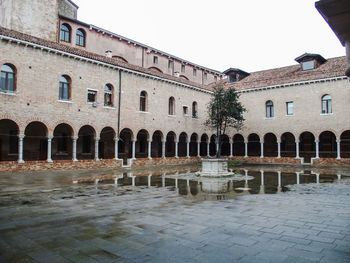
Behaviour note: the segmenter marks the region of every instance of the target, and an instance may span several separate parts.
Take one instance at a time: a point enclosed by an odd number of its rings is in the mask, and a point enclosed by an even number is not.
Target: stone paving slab
[[[0,192],[0,262],[154,262],[281,262],[285,263],[298,262],[350,262],[350,179],[345,178],[338,182],[331,184],[294,185],[289,192],[271,195],[247,195],[228,200],[206,201],[199,201],[179,195],[173,188],[141,187],[117,187],[113,185],[53,185],[51,189],[36,191],[28,186],[22,191]]]

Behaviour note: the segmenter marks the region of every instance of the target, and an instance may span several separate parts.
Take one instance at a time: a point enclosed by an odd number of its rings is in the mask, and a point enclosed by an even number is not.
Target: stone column
[[[148,143],[148,159],[152,159],[151,155],[151,151],[152,147],[151,149],[152,140],[149,140]]]
[[[300,158],[299,153],[299,141],[297,141],[295,142],[296,146],[296,158]]]
[[[133,160],[136,159],[136,139],[132,140],[132,158]]]
[[[244,142],[245,146],[245,156],[243,157],[248,157],[248,143],[246,142]]]
[[[210,142],[208,139],[207,146],[207,156],[210,157]]]
[[[318,173],[316,173],[316,183],[319,184],[320,183],[320,179],[319,181],[320,177],[320,174]]]
[[[96,137],[95,140],[95,160],[98,161],[99,161],[99,149],[98,145],[99,147],[99,142],[100,138]]]
[[[23,156],[23,140],[25,136],[24,134],[19,134],[18,137],[19,137],[18,146],[18,163],[24,163]]]
[[[47,156],[47,162],[53,162],[52,159],[52,142],[53,136],[48,136],[47,141],[48,139]]]
[[[262,170],[260,170],[261,178],[261,186],[264,186],[264,171]]]
[[[261,154],[260,158],[264,158],[264,141],[262,141],[260,142],[261,150]]]
[[[119,159],[118,156],[119,151],[118,146],[119,139],[117,138],[114,139],[115,145],[115,157],[114,157],[117,161]]]
[[[164,139],[162,142],[162,158],[165,159],[166,158],[165,153],[165,146],[166,142]]]
[[[197,157],[200,157],[200,143],[202,142],[198,141],[197,144]]]
[[[281,187],[281,171],[277,171],[278,175],[278,187]]]
[[[72,160],[75,161],[73,162],[78,161],[77,156],[77,142],[78,138],[77,136],[73,136],[72,139],[73,143],[72,156]]]
[[[315,158],[319,158],[319,141],[317,140],[315,140],[316,151],[316,155]]]
[[[148,177],[148,187],[151,187],[151,180],[152,174],[149,174]]]
[[[178,141],[175,141],[175,158],[178,158]]]
[[[296,180],[297,182],[295,183],[300,184],[300,172],[296,172]]]
[[[189,158],[190,156],[190,148],[189,150],[190,146],[190,142],[188,140],[186,143],[186,157]]]
[[[340,146],[340,142],[342,141],[338,140],[336,141],[337,143],[337,158],[335,159],[341,159],[341,151],[339,150],[341,150]]]
[[[277,142],[278,150],[277,148],[278,152],[277,158],[281,158],[281,143],[282,142],[278,141]]]
[[[233,143],[231,139],[229,143],[230,143],[230,156],[228,157],[233,157]]]

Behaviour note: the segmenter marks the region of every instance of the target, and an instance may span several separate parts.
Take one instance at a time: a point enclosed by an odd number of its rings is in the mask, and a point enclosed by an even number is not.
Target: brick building
[[[214,155],[216,150],[215,132],[210,130],[203,125],[206,115],[206,106],[210,99],[213,87],[218,83],[235,88],[241,95],[240,100],[247,109],[245,127],[239,132],[232,130],[224,137],[223,154],[233,159],[255,162],[294,163],[306,162],[347,164],[350,156],[350,128],[346,121],[350,118],[349,100],[350,96],[349,81],[345,75],[346,57],[326,59],[320,55],[307,53],[296,58],[297,65],[275,69],[249,73],[236,68],[227,69],[224,73],[201,66],[92,25],[77,20],[77,6],[70,0],[47,1],[44,6],[40,0],[3,0],[0,19],[0,58],[1,76],[0,101],[0,169],[16,169],[34,164],[44,168],[55,168],[122,165],[122,160],[130,165],[181,163],[197,160],[201,156]]]

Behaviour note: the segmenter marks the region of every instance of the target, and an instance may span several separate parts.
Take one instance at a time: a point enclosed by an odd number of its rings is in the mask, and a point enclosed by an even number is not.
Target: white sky
[[[326,58],[341,56],[345,56],[345,49],[314,6],[315,0],[191,0],[179,0],[173,1],[163,0],[72,0],[79,6],[78,19],[82,21],[102,28],[203,66],[221,71],[234,67],[250,72],[296,64],[294,59],[306,52],[320,54]]]

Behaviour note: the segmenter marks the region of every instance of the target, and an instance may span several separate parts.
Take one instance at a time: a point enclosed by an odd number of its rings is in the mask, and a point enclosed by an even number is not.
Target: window
[[[173,61],[169,60],[168,63],[168,68],[172,69],[173,67]]]
[[[322,114],[328,114],[332,113],[332,103],[331,96],[327,94],[322,97]]]
[[[7,64],[5,64],[1,66],[1,74],[0,91],[3,92],[12,92],[12,94],[15,90],[15,68]]]
[[[169,99],[168,112],[169,115],[175,115],[175,101],[174,97],[170,97]]]
[[[181,65],[181,72],[185,72],[185,65]]]
[[[196,76],[196,71],[197,73],[196,69],[193,69],[193,76]]]
[[[141,91],[140,96],[140,102],[139,111],[141,111],[146,112],[147,100],[147,92],[145,91]]]
[[[187,106],[183,106],[183,115],[186,116],[188,115],[188,107]]]
[[[269,101],[266,102],[266,116],[267,118],[271,118],[274,117],[274,109],[273,102],[269,100]]]
[[[97,91],[92,90],[88,90],[87,101],[88,103],[92,103],[96,102],[97,95]]]
[[[153,62],[154,64],[158,64],[158,57],[157,56],[153,56]]]
[[[230,83],[237,82],[237,76],[235,73],[234,75],[230,75],[229,77],[229,81]]]
[[[294,115],[294,106],[293,102],[286,102],[286,105],[287,115]]]
[[[311,70],[315,68],[315,64],[313,60],[311,61],[307,61],[302,63],[302,70],[304,71]]]
[[[206,79],[207,81],[207,73],[204,73],[204,77],[203,75],[205,81]]]
[[[104,106],[114,107],[113,106],[113,86],[109,84],[106,84],[104,88]]]
[[[85,47],[85,34],[84,30],[80,29],[79,28],[76,32],[76,45],[80,46]]]
[[[60,28],[60,40],[65,42],[69,42],[71,41],[70,38],[70,34],[71,30],[69,25],[65,24],[62,24]]]
[[[59,86],[59,100],[70,100],[70,78],[67,76],[63,75],[60,77]]]
[[[214,76],[214,82],[217,82],[217,76]]]
[[[194,101],[192,104],[192,118],[198,118],[197,111],[198,113],[198,111],[197,107],[198,109],[197,102]]]

